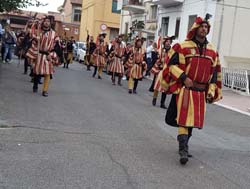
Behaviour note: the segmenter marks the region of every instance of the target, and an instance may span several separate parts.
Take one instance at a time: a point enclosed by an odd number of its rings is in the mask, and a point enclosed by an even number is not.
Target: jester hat
[[[194,23],[189,31],[187,35],[186,40],[190,40],[193,39],[196,34],[197,29],[204,23],[206,23],[208,26],[208,33],[209,33],[211,25],[210,25],[209,21],[208,21],[211,16],[210,14],[206,14],[205,18],[199,17],[197,17]]]

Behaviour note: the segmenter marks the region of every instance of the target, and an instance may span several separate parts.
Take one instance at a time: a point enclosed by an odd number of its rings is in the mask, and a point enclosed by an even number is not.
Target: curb
[[[234,108],[230,106],[226,105],[216,102],[215,104],[214,102],[214,104],[224,108],[230,110],[243,114],[247,116],[250,116],[250,113],[249,113],[245,111],[240,110],[236,108]]]

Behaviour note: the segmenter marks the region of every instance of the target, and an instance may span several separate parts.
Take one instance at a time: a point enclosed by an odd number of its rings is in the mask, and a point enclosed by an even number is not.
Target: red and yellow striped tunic
[[[172,48],[167,66],[164,66],[163,75],[163,79],[170,84],[169,87],[169,91],[176,94],[177,111],[177,115],[176,120],[178,125],[186,127],[193,127],[202,128],[203,126],[206,107],[206,99],[208,94],[213,97],[212,102],[218,101],[222,98],[221,93],[221,68],[219,60],[218,54],[214,48],[211,43],[206,42],[204,46],[199,48],[197,43],[191,40],[188,40],[180,44],[177,44]],[[186,88],[183,83],[183,80],[188,77],[194,82],[198,84],[191,88]],[[201,90],[200,90],[199,86],[207,86]]]
[[[144,52],[141,48],[137,49],[139,48],[134,48],[133,53],[133,65],[130,71],[129,77],[133,78],[134,79],[142,79],[143,77],[143,72],[147,70],[147,65],[145,61],[144,60]]]
[[[37,36],[36,37],[37,40],[40,40],[40,45],[38,50],[38,43],[33,43],[31,48],[27,51],[26,56],[31,59],[32,59],[33,65],[33,70],[35,74],[40,75],[49,75],[54,73],[54,69],[53,65],[58,64],[58,59],[56,53],[53,51],[54,49],[55,44],[59,39],[55,31],[51,30],[49,30]],[[49,55],[51,56],[51,60],[48,60],[47,57]]]
[[[116,43],[114,51],[114,59],[111,63],[110,68],[110,72],[122,74],[124,73],[124,68],[122,59],[124,55],[125,49],[125,48],[121,42],[121,44],[117,43]]]
[[[100,43],[94,51],[93,53],[94,65],[98,67],[105,67],[106,63],[105,59],[105,55],[106,47],[104,43]]]

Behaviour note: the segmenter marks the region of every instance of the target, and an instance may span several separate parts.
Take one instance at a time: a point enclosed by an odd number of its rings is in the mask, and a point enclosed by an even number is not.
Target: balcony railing
[[[143,4],[142,0],[123,0],[123,6],[134,5],[139,6],[143,6]]]
[[[178,5],[183,3],[185,1],[183,0],[152,0],[152,3],[159,5],[166,6]]]
[[[145,7],[143,5],[143,1],[141,0],[123,0],[123,5],[122,9],[125,10],[130,11],[134,13],[144,13],[145,9]]]

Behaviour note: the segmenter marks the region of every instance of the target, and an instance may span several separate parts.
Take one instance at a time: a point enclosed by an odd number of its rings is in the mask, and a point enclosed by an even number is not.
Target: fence
[[[231,88],[231,89],[246,93],[248,96],[250,91],[249,86],[249,79],[248,72],[247,70],[237,69],[226,68],[222,68],[222,81],[224,85],[225,86]]]

